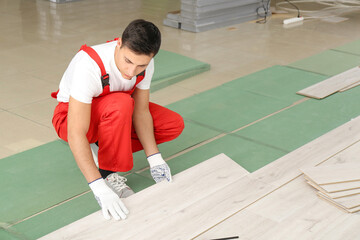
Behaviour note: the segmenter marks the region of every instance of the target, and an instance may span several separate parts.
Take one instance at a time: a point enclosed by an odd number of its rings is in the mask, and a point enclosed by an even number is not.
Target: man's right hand
[[[103,178],[99,178],[89,183],[89,185],[94,194],[94,195],[102,209],[103,215],[105,219],[109,220],[112,216],[115,220],[126,219],[128,213],[129,215],[129,211],[125,206],[121,200],[116,193],[113,192],[106,184],[104,179]]]

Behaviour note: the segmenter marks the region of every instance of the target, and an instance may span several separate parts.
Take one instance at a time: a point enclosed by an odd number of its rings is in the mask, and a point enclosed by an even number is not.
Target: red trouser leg
[[[87,134],[88,141],[91,143],[98,141],[99,145],[99,151],[98,155],[99,165],[100,169],[115,171],[128,171],[132,169],[133,163],[132,152],[141,150],[142,146],[132,126],[132,114],[134,105],[134,101],[128,94],[120,93],[112,93],[103,97],[93,99],[91,111],[91,119],[88,133]],[[178,114],[170,110],[150,102],[149,107],[154,123],[154,133],[157,144],[172,140],[180,135],[184,127],[184,123],[182,117]],[[67,141],[67,117],[68,103],[59,103],[54,112],[53,123],[55,129],[61,139]]]
[[[149,102],[149,109],[153,119],[154,129],[154,133],[155,139],[157,144],[159,144],[170,141],[174,139],[180,135],[184,128],[184,123],[183,119],[179,114],[159,105]],[[135,132],[135,128],[132,128],[132,136],[131,134],[132,142],[132,152],[136,152],[143,149],[143,148]]]

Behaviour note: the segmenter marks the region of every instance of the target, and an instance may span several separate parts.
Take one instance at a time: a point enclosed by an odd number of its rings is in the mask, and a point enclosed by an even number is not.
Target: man
[[[144,149],[150,168],[151,174],[155,181],[159,182],[166,179],[171,182],[171,175],[170,168],[163,159],[158,149],[157,144],[172,140],[179,136],[184,127],[183,119],[177,113],[153,103],[149,103],[149,91],[151,80],[154,70],[154,62],[153,58],[159,50],[161,41],[160,31],[153,23],[142,20],[135,20],[128,25],[119,39],[111,42],[91,47],[84,45],[71,61],[61,80],[58,92],[51,94],[60,102],[55,109],[52,122],[59,137],[68,142],[75,159],[102,209],[103,214],[106,219],[111,219],[110,214],[115,220],[124,219],[129,212],[120,199],[134,193],[125,183],[126,179],[116,173],[130,171],[133,166],[132,153]],[[96,149],[95,143],[98,147],[98,151],[92,152],[91,149]],[[95,165],[97,160],[99,168]]]

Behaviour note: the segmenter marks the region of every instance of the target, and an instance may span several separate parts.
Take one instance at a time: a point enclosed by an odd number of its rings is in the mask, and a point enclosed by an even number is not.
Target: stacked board
[[[264,14],[264,5],[261,0],[245,0],[241,1],[235,0],[181,0],[181,11],[169,13],[164,21],[164,25],[173,27],[193,32],[201,32],[216,28],[223,27],[251,20],[257,19],[259,16]]]
[[[348,163],[346,164],[338,164],[326,166],[320,166],[308,168],[300,169],[304,174],[307,181],[311,186],[318,190],[318,196],[323,199],[328,201],[332,204],[350,213],[352,213],[360,211],[360,163]]]
[[[322,99],[334,93],[338,92],[342,92],[346,90],[350,89],[356,86],[360,85],[360,67],[355,67],[329,78],[319,83],[315,84],[300,91],[296,93],[302,95],[309,97],[318,99]]]

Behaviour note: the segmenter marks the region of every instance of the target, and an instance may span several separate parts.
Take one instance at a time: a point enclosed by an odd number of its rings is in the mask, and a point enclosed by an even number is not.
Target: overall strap
[[[110,83],[109,82],[109,76],[106,72],[104,65],[100,57],[96,51],[92,48],[88,46],[86,44],[81,46],[80,51],[82,50],[88,54],[97,64],[99,67],[101,71],[101,76],[102,86],[104,90],[105,91],[105,87],[109,88]],[[110,91],[108,90],[106,90],[106,91]]]

